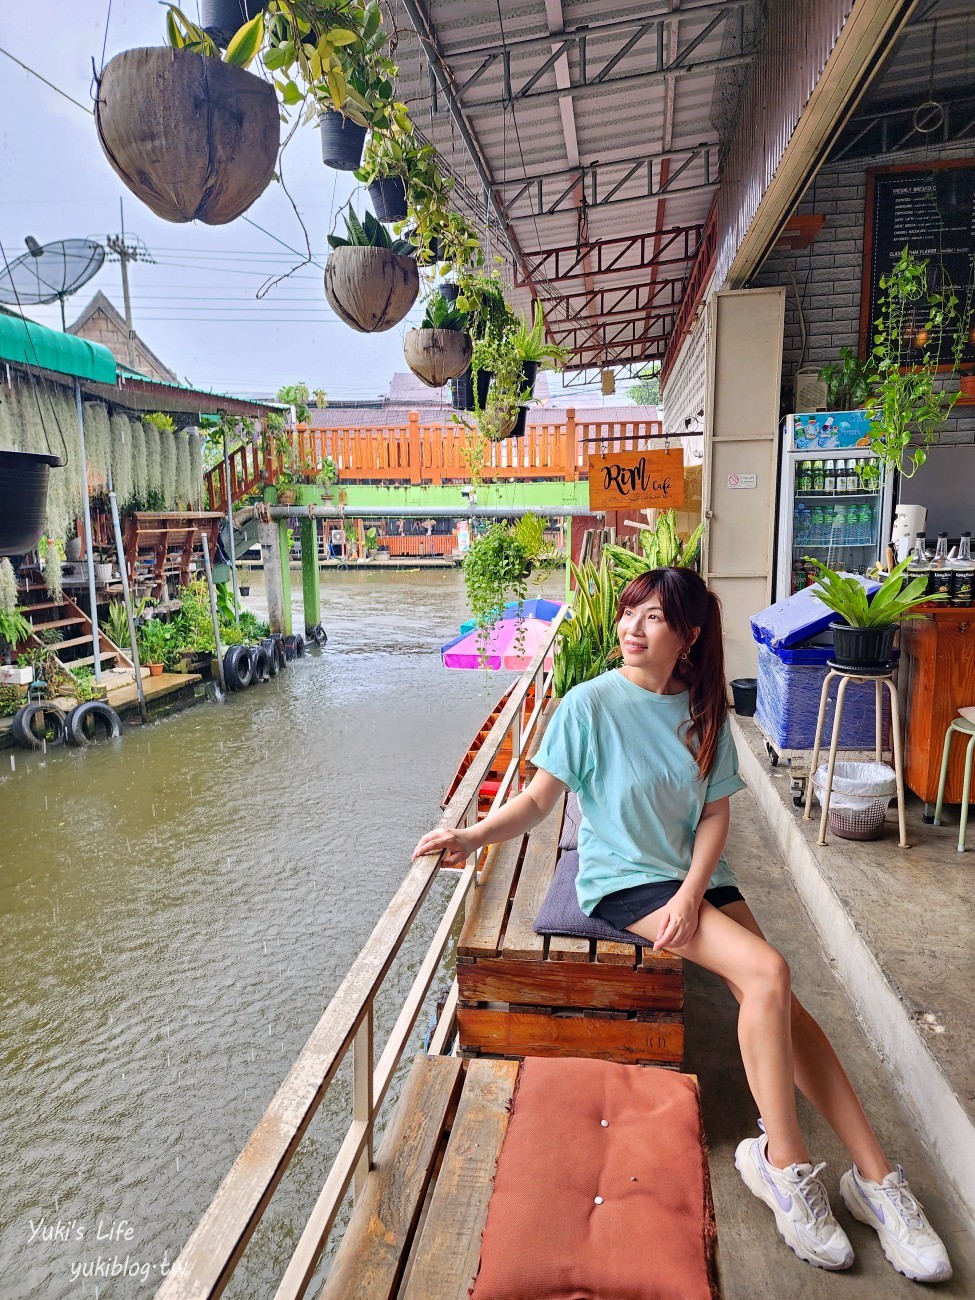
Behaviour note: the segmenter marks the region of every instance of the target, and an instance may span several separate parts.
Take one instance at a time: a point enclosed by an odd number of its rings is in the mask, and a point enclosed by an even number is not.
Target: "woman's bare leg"
[[[892,1169],[846,1073],[826,1035],[816,1021],[793,994],[791,1001],[791,1019],[795,1084],[826,1120],[844,1144],[862,1174],[879,1183]],[[763,940],[764,935],[746,903],[736,901],[719,910]],[[725,978],[731,990],[740,1003],[742,995],[734,980]]]
[[[747,1079],[768,1133],[768,1160],[780,1169],[809,1159],[799,1126],[796,1110],[791,1009],[791,983],[789,967],[780,953],[746,926],[704,901],[701,905],[698,928],[691,940],[673,951],[732,982],[740,994],[738,1036]],[[655,939],[658,930],[659,912],[655,912],[632,923],[628,928],[644,938]]]

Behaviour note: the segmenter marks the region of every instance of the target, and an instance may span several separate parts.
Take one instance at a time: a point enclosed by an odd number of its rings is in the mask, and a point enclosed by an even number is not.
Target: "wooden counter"
[[[933,608],[923,618],[902,623],[900,634],[901,658],[899,676],[899,689],[905,716],[905,785],[932,808],[924,810],[931,814],[937,797],[942,750],[946,731],[961,707],[975,705],[975,606],[967,608]],[[961,803],[965,746],[956,740],[952,748],[945,799],[949,803]]]

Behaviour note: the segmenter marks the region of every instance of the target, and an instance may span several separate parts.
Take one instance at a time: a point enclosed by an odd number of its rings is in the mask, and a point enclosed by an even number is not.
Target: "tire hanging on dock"
[[[229,690],[236,691],[242,690],[249,686],[253,679],[254,661],[252,652],[250,648],[242,645],[235,645],[228,648],[224,658],[224,674],[226,683]]]
[[[73,708],[66,717],[66,739],[74,746],[85,747],[97,740],[100,731],[106,739],[118,739],[121,734],[121,721],[119,715],[104,701],[87,701]]]
[[[268,681],[271,675],[270,668],[270,656],[264,645],[260,644],[252,648],[253,668],[252,683],[264,683]]]
[[[62,711],[45,701],[34,701],[24,706],[14,715],[12,723],[12,733],[16,741],[24,748],[41,751],[45,745],[56,746],[64,743],[66,734],[66,719]],[[41,729],[39,734],[37,729],[38,725]]]
[[[262,639],[260,645],[266,653],[268,661],[268,675],[271,677],[277,676],[283,664],[279,660],[279,649],[278,644],[272,637]]]

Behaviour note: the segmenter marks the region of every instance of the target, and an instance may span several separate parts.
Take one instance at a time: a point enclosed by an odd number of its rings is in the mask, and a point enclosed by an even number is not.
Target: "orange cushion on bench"
[[[473,1300],[713,1300],[717,1296],[713,1260],[714,1222],[695,1079],[674,1072],[597,1060],[527,1058],[522,1067],[490,1203]]]

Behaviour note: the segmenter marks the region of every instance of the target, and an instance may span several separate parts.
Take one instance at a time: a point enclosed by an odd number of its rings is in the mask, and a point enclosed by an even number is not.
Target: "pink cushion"
[[[588,1059],[528,1058],[523,1064],[489,1208],[473,1300],[716,1300],[713,1256],[714,1225],[696,1082],[692,1077],[669,1071]]]

